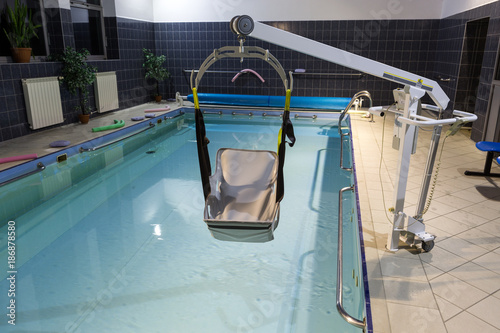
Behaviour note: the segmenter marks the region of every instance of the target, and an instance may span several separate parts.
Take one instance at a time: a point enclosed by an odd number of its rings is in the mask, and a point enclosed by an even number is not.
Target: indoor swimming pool
[[[352,150],[349,136],[339,137],[338,113],[325,113],[313,118],[307,113],[292,118],[297,140],[295,146],[287,150],[284,172],[285,191],[278,228],[274,232],[274,239],[266,242],[238,242],[216,239],[203,220],[204,199],[199,172],[193,109],[186,108],[176,117],[161,116],[141,125],[59,152],[59,162],[44,163],[45,169],[12,182],[5,181],[0,195],[1,209],[0,247],[2,307],[7,315],[11,299],[15,300],[15,326],[8,324],[8,315],[0,323],[0,331],[41,332],[363,332],[345,321],[337,311],[336,298],[339,205],[341,206],[343,233],[343,305],[347,313],[361,320],[366,317],[370,327],[369,298],[363,265],[362,240],[355,191],[346,191],[339,197],[341,189],[355,185],[355,172],[340,168],[342,144],[342,165],[353,168]],[[281,121],[279,113],[212,109],[205,112],[205,122],[210,142],[210,155],[214,157],[219,147],[275,150]],[[8,232],[15,229],[15,264],[8,268],[12,256],[7,245]],[[15,276],[15,297],[4,297],[12,286],[11,275]],[[343,125],[348,131],[348,116]]]

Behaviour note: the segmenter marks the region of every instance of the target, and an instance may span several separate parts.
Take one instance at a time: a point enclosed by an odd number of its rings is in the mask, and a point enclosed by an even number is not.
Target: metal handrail
[[[343,193],[347,191],[354,191],[354,185],[342,188],[339,192],[339,207],[338,230],[338,248],[337,267],[336,306],[339,313],[348,323],[358,328],[365,330],[366,326],[366,316],[362,321],[352,316],[344,309],[342,296],[343,292],[343,199]]]
[[[120,141],[124,140],[141,133],[154,127],[156,125],[151,122],[150,122],[148,127],[145,128],[131,134],[127,136],[123,137],[117,139],[102,145],[89,148],[80,147],[79,150],[80,153],[87,152],[95,151],[113,144]]]
[[[228,74],[236,74],[241,72],[236,70],[232,71],[218,70],[207,70],[203,72],[206,73],[211,73]],[[190,74],[193,72],[197,73],[200,71],[196,69],[183,69],[183,72],[189,74]]]
[[[233,116],[240,115],[247,116],[251,116],[249,117],[253,116],[253,113],[251,112],[247,113],[235,112],[233,110],[232,114]]]
[[[221,115],[224,113],[221,111],[217,111],[211,112],[203,110],[203,114],[206,115],[204,114],[209,115]]]
[[[420,126],[434,126],[454,124],[454,123],[459,122],[465,123],[470,122],[477,120],[477,115],[470,113],[462,111],[454,110],[453,115],[458,117],[449,118],[445,119],[434,119],[422,116],[416,115],[412,115],[408,118],[400,116],[398,119],[399,122],[411,125]],[[418,118],[420,120],[414,120]]]
[[[352,172],[353,168],[352,167],[348,168],[343,166],[343,154],[344,136],[350,136],[350,133],[345,133],[347,134],[341,133],[340,137],[341,141],[340,158],[340,168],[347,171]]]
[[[183,111],[181,111],[176,115],[168,117],[165,114],[164,120],[174,119],[181,116],[185,114]]]
[[[345,134],[342,132],[342,128],[341,124],[343,119],[352,106],[356,100],[357,99],[361,97],[365,97],[369,99],[370,103],[370,109],[373,105],[373,102],[371,96],[371,95],[368,91],[364,90],[355,94],[349,103],[343,111],[339,117],[338,126],[338,130],[340,137],[341,141],[340,162],[340,168],[344,170],[351,171],[352,173],[352,168],[345,168],[343,165],[343,137],[346,136],[350,136],[350,133]]]
[[[317,115],[308,116],[298,115],[300,114],[295,114],[294,118],[297,119],[302,118],[313,119],[317,119]]]
[[[265,111],[263,114],[262,112],[262,117],[277,117],[281,118],[283,115],[282,113],[278,114],[267,114]]]
[[[16,177],[0,183],[0,187],[11,183],[21,179],[25,177],[29,176],[44,170],[46,168],[44,164],[42,162],[38,162],[37,165],[37,169],[32,171]]]
[[[339,130],[339,134],[342,134],[341,127],[341,123],[343,119],[356,100],[357,99],[361,97],[366,97],[369,99],[371,108],[373,106],[373,102],[371,96],[371,95],[368,91],[364,90],[359,92],[355,94],[349,103],[346,107],[342,112],[339,118],[338,126]]]
[[[306,75],[325,76],[345,76],[362,77],[367,75],[364,73],[326,73],[308,72],[292,72],[292,75]]]

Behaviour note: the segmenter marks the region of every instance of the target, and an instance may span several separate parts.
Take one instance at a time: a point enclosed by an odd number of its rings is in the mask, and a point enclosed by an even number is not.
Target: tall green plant
[[[97,68],[88,64],[86,60],[90,54],[88,50],[84,49],[77,51],[71,47],[67,47],[60,56],[54,56],[55,60],[61,61],[63,65],[62,72],[63,77],[62,81],[66,86],[72,95],[78,95],[79,99],[79,108],[82,114],[88,114],[92,111],[88,105],[88,97],[89,93],[88,88],[96,79],[95,73],[97,72]]]
[[[34,25],[32,21],[32,13],[28,9],[26,5],[20,3],[20,0],[15,1],[14,9],[7,5],[5,12],[5,16],[7,21],[7,30],[3,29],[10,43],[13,48],[30,48],[30,40],[34,37],[38,38],[36,31],[41,25]]]
[[[152,78],[156,80],[156,95],[158,96],[160,95],[159,90],[159,81],[162,81],[170,77],[170,73],[167,69],[163,67],[163,63],[167,60],[164,54],[159,56],[153,54],[149,49],[144,48],[143,51],[145,59],[143,66],[146,70],[145,78]]]

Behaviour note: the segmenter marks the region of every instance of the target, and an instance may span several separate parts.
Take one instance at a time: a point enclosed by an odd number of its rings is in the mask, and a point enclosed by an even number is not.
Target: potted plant
[[[149,49],[144,48],[143,51],[145,59],[143,66],[146,70],[145,78],[153,78],[156,82],[156,93],[155,98],[156,102],[161,103],[162,97],[159,91],[159,82],[164,80],[170,77],[170,73],[167,69],[163,67],[163,63],[164,63],[166,59],[165,55],[158,56],[153,54]]]
[[[63,65],[61,74],[62,76],[62,83],[65,84],[69,91],[73,95],[78,95],[79,101],[78,105],[76,107],[81,113],[79,117],[82,124],[88,123],[91,111],[92,110],[88,104],[88,97],[89,93],[88,88],[96,79],[95,73],[97,72],[97,68],[90,65],[85,61],[90,54],[88,50],[84,49],[77,51],[71,47],[67,47],[61,55],[55,57],[57,61],[61,61]]]
[[[29,63],[32,52],[30,45],[30,40],[34,37],[38,38],[36,31],[41,25],[34,25],[32,21],[32,13],[28,9],[26,5],[20,3],[20,0],[15,0],[14,9],[7,5],[4,15],[7,27],[7,29],[3,29],[11,45],[12,57],[14,62],[23,63]]]

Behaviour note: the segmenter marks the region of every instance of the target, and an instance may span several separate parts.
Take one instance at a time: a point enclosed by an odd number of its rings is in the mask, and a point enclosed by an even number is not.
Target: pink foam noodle
[[[37,154],[28,154],[26,155],[22,155],[0,158],[0,164],[2,163],[6,163],[25,160],[35,159],[38,157]]]
[[[146,113],[151,113],[156,112],[169,111],[171,109],[170,106],[167,105],[167,106],[163,108],[149,109],[143,111]]]
[[[244,69],[235,75],[231,81],[232,82],[233,82],[242,74],[247,73],[251,73],[257,76],[261,81],[261,82],[265,82],[265,80],[255,71],[251,69]]]

